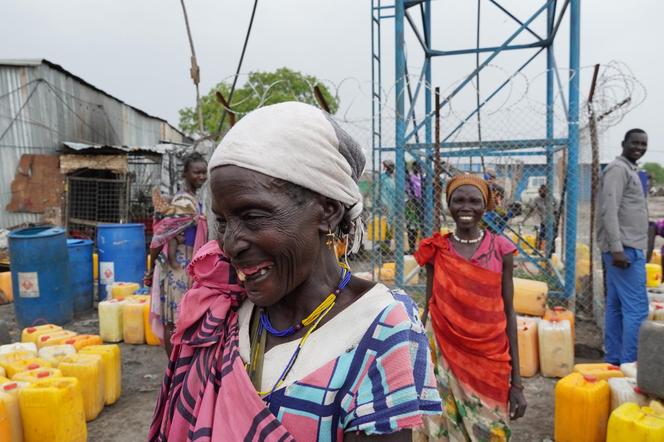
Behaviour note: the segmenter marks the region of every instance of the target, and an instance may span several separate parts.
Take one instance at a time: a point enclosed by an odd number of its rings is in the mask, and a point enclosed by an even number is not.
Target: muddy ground
[[[145,440],[151,420],[155,402],[160,386],[166,362],[164,351],[158,347],[120,344],[122,351],[123,370],[121,399],[115,404],[107,407],[95,421],[88,423],[89,440],[96,442],[128,442]],[[553,439],[553,393],[555,380],[537,377],[525,380],[525,391],[529,407],[525,417],[513,424],[514,441],[540,441]],[[601,337],[596,327],[592,323],[580,322],[577,326],[577,362],[595,361],[601,358]],[[76,319],[65,328],[78,332],[94,334],[98,333],[98,322],[96,314],[90,313]],[[9,322],[13,339],[20,340],[20,333],[15,322],[13,304],[0,306],[0,319]]]

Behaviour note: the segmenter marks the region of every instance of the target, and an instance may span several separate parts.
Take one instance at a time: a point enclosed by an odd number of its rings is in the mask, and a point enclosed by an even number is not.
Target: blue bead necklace
[[[293,335],[301,329],[314,323],[320,316],[324,312],[330,308],[336,301],[337,296],[347,285],[351,278],[351,273],[345,264],[340,264],[342,274],[337,289],[333,292],[309,315],[297,323],[283,330],[279,330],[273,327],[266,311],[262,310],[260,313],[260,323],[261,327],[273,336],[282,337]]]

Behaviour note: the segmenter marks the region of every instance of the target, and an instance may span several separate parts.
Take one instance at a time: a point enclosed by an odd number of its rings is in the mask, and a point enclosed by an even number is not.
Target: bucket
[[[15,312],[17,321],[21,328],[44,323],[65,324],[73,319],[73,299],[70,289],[67,245],[64,229],[57,227],[31,227],[12,231],[9,235],[9,244]]]
[[[100,224],[97,230],[97,244],[99,259],[99,299],[102,300],[106,298],[107,291],[106,286],[112,284],[117,281],[134,282],[141,285],[145,271],[145,226],[141,224]]]
[[[69,261],[69,274],[71,290],[74,302],[74,313],[80,313],[88,311],[93,308],[93,270],[92,263],[93,241],[89,240],[75,239],[68,239],[67,242]]]

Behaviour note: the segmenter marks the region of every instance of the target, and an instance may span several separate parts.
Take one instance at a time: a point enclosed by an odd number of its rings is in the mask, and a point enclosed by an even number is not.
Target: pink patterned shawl
[[[265,441],[270,442],[294,440],[255,392],[239,354],[239,329],[237,309],[244,299],[244,290],[238,283],[237,276],[229,261],[223,254],[215,241],[210,241],[197,252],[188,268],[193,285],[181,302],[179,318],[172,340],[174,345],[149,434],[148,441]]]

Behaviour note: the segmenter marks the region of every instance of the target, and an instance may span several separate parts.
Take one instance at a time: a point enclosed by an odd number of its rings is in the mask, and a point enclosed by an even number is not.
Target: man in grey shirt
[[[537,235],[536,247],[541,250],[547,237],[547,219],[546,215],[547,211],[547,199],[548,191],[547,187],[544,183],[538,190],[538,196],[534,198],[531,202],[527,204],[527,211],[522,221],[522,225],[534,213],[538,216],[540,224]],[[557,200],[553,197],[553,203],[554,217],[557,210]]]
[[[622,154],[607,166],[602,175],[598,205],[599,209],[597,221],[598,240],[602,253],[606,274],[605,339],[606,361],[615,365],[636,361],[639,327],[648,316],[648,301],[646,288],[645,253],[648,235],[648,218],[647,197],[644,193],[638,173],[637,162],[646,152],[648,140],[646,132],[640,129],[631,129],[625,135],[622,145]]]

